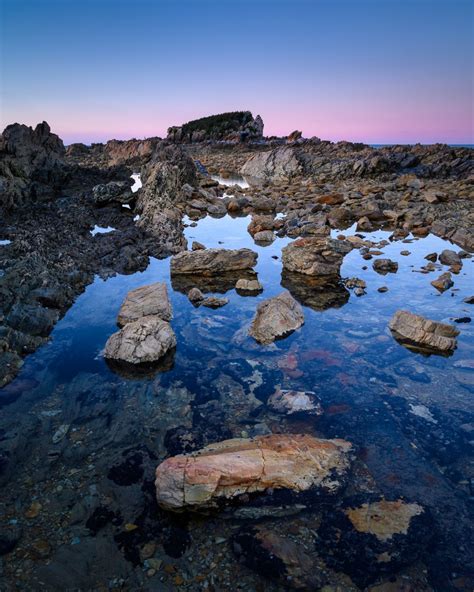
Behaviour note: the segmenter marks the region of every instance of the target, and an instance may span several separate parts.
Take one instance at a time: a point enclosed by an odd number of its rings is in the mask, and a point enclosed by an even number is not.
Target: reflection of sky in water
[[[216,181],[221,185],[230,186],[237,185],[243,188],[248,188],[250,185],[244,177],[240,175],[233,175],[224,177],[220,175],[211,175],[211,178]]]
[[[112,232],[116,230],[115,228],[111,227],[103,227],[96,225],[95,224],[94,228],[90,232],[93,237],[94,236],[98,234],[104,234]]]
[[[11,244],[11,241],[7,239],[2,239],[4,240],[0,240],[0,246],[5,246]]]
[[[188,360],[203,361],[214,352],[213,337],[230,343],[236,331],[252,319],[258,303],[281,292],[281,250],[291,239],[278,237],[269,247],[257,246],[246,230],[251,217],[233,218],[226,216],[220,219],[204,218],[194,227],[186,227],[185,234],[189,244],[195,239],[209,248],[253,248],[259,255],[256,270],[265,290],[256,297],[242,297],[233,290],[228,291],[229,305],[215,311],[203,308],[195,309],[185,295],[172,289],[169,274],[169,260],[152,259],[146,271],[126,276],[116,276],[105,281],[98,278],[89,286],[54,329],[51,342],[26,360],[24,374],[47,364],[70,376],[82,370],[109,372],[99,353],[112,332],[116,331],[115,318],[128,290],[160,280],[167,283],[174,310],[173,327],[177,335],[178,347],[175,367],[171,372],[177,376]],[[473,288],[473,261],[466,258],[461,274],[453,276],[455,288],[440,295],[429,283],[442,271],[424,275],[415,271],[427,263],[424,255],[451,246],[437,237],[430,236],[410,243],[399,241],[383,247],[384,256],[399,261],[398,273],[381,276],[372,269],[373,260],[365,261],[356,249],[347,255],[341,269],[342,277],[359,277],[367,282],[367,295],[358,298],[352,294],[344,306],[321,311],[305,307],[305,325],[290,337],[276,344],[282,352],[294,347],[323,349],[341,357],[350,371],[353,356],[350,352],[363,346],[365,361],[376,367],[385,368],[384,354],[388,352],[391,363],[403,359],[413,359],[414,355],[392,339],[387,328],[390,317],[398,309],[403,308],[436,320],[445,321],[469,314],[469,306],[462,301]],[[425,365],[448,369],[456,359],[472,356],[472,325],[459,325],[461,332],[457,349],[452,359],[416,356],[416,360]],[[389,237],[389,232],[363,233],[368,238],[378,240]],[[383,295],[376,291],[380,286],[387,286],[390,290]],[[205,339],[197,336],[205,323]],[[411,250],[411,256],[400,256],[402,250]],[[258,349],[251,352],[254,359],[259,357]],[[195,337],[190,336],[190,327],[195,327]],[[249,356],[244,350],[242,356]]]

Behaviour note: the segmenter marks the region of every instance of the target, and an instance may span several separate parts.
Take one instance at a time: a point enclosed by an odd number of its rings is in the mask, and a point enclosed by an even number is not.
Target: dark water
[[[474,291],[473,259],[465,259],[461,273],[453,276],[455,287],[440,295],[429,283],[442,272],[418,273],[426,255],[453,246],[434,236],[390,243],[383,248],[384,255],[399,262],[398,273],[380,276],[356,249],[344,258],[341,277],[358,277],[367,281],[367,294],[359,298],[342,287],[321,291],[281,274],[280,253],[290,239],[279,238],[268,247],[258,247],[246,230],[250,218],[206,218],[186,230],[186,237],[212,247],[235,248],[250,247],[259,253],[256,271],[265,291],[255,297],[242,297],[231,286],[219,286],[230,302],[221,309],[194,308],[186,297],[187,287],[170,281],[168,260],[152,260],[145,272],[105,280],[96,278],[53,330],[50,342],[28,358],[18,378],[0,392],[0,442],[6,454],[2,507],[7,523],[24,525],[18,556],[4,558],[4,571],[25,590],[33,572],[57,585],[54,573],[40,571],[65,548],[77,548],[93,539],[83,524],[99,502],[119,509],[124,523],[134,523],[141,511],[141,497],[121,497],[107,474],[133,449],[146,457],[144,475],[151,480],[153,468],[171,451],[164,438],[182,425],[193,433],[198,446],[224,438],[288,430],[315,432],[326,437],[345,437],[365,451],[364,459],[381,491],[408,496],[434,507],[448,499],[455,515],[461,502],[469,497],[470,461],[469,437],[463,429],[473,421],[474,372],[468,362],[474,358],[474,323],[459,324],[458,348],[450,358],[414,354],[394,341],[387,327],[393,312],[402,308],[445,323],[471,314],[472,307],[462,301]],[[177,337],[177,349],[165,372],[139,378],[119,375],[108,367],[101,353],[110,334],[117,330],[115,319],[121,303],[130,289],[158,281],[167,282],[174,313],[172,325]],[[282,284],[304,305],[305,325],[286,339],[264,348],[244,335],[258,303],[283,291]],[[327,413],[320,422],[289,424],[266,414],[262,405],[277,386],[317,392]],[[237,568],[227,554],[218,560],[205,541],[228,536],[229,522],[212,519],[192,525],[195,544],[201,541],[211,561],[222,561],[222,586]],[[79,500],[91,498],[96,500],[76,523],[70,516]],[[50,547],[47,560],[28,551],[36,541],[47,540]],[[43,506],[37,519],[24,518],[33,500]],[[183,574],[193,574],[194,565],[186,561],[194,547],[179,560]],[[363,234],[372,241],[387,239],[390,233],[381,231]],[[72,574],[70,584],[87,589],[88,580]],[[388,293],[376,292],[380,286],[388,286]]]

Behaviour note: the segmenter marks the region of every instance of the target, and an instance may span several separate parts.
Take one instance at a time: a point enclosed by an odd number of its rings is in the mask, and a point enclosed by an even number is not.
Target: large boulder
[[[218,275],[223,273],[239,271],[253,268],[256,264],[258,255],[250,249],[243,248],[238,250],[222,249],[209,249],[193,251],[184,251],[172,257],[170,266],[171,274]]]
[[[431,353],[449,355],[453,352],[457,345],[456,337],[460,332],[452,325],[433,321],[407,311],[399,310],[394,315],[390,321],[389,327],[395,339],[408,348],[417,351],[425,353]]]
[[[178,206],[186,200],[186,193],[184,186],[193,186],[197,184],[196,171],[195,166],[192,160],[180,146],[164,146],[159,145],[149,162],[141,170],[142,189],[137,193],[137,201],[135,209],[139,214],[138,226],[154,237],[161,248],[163,254],[178,252],[186,248],[186,241],[183,234],[182,213]]]
[[[348,241],[336,240],[324,237],[309,237],[296,240],[284,247],[282,251],[282,257],[283,269],[290,272],[295,272],[311,276],[338,276],[340,272],[340,267],[344,257],[347,253],[351,251],[352,247]]]
[[[128,323],[135,321],[145,316],[156,316],[165,321],[170,321],[172,317],[172,308],[169,298],[166,284],[158,282],[150,285],[140,287],[129,292],[120,309],[117,320],[117,324],[122,327]]]
[[[286,291],[277,296],[260,303],[249,330],[249,335],[262,344],[270,344],[276,339],[285,337],[304,324],[304,314],[301,305],[293,298],[289,292]]]
[[[285,180],[301,174],[303,170],[302,164],[298,159],[294,149],[287,146],[283,146],[270,151],[258,152],[251,156],[243,166],[239,172],[246,177],[252,177],[258,179],[273,180]]]
[[[157,467],[155,484],[158,504],[164,509],[176,511],[187,509],[197,510],[215,507],[221,502],[234,499],[243,494],[262,493],[269,489],[276,490],[285,489],[299,493],[314,490],[322,495],[334,494],[342,488],[351,463],[350,454],[352,444],[343,440],[323,440],[307,435],[274,434],[250,439],[232,439],[210,445],[195,453],[168,458]]]
[[[49,125],[44,122],[37,125],[35,129],[17,123],[7,126],[0,137],[0,208],[11,209],[22,206],[29,201],[49,199],[54,197],[65,177],[65,169],[64,160],[65,150],[62,140],[55,134],[51,133]]]
[[[108,340],[105,347],[105,358],[119,362],[125,362],[129,364],[143,364],[157,362],[170,350],[176,346],[176,337],[169,323],[156,316],[146,316],[138,320],[128,323],[119,331],[113,334]]]

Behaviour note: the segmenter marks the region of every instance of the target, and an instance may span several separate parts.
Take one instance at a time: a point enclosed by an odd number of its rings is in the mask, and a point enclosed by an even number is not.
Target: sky
[[[91,142],[165,135],[167,128],[202,116],[236,110],[248,110],[263,117],[266,135],[286,135],[297,128],[307,137],[380,143],[474,143],[473,102],[474,0],[0,0],[0,128],[16,121],[30,125],[46,120],[65,142]]]

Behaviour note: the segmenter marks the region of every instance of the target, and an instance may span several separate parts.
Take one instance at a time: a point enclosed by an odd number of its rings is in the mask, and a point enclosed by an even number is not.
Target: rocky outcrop
[[[55,134],[51,133],[49,125],[44,122],[37,125],[35,129],[17,123],[7,126],[0,137],[0,208],[7,210],[20,207],[30,201],[39,201],[53,198],[66,177],[64,159],[65,150],[62,140]]]
[[[399,310],[394,315],[389,323],[389,327],[395,339],[408,348],[417,351],[425,353],[434,353],[438,354],[449,355],[453,352],[457,345],[456,337],[459,333],[458,329],[451,325],[430,320],[407,311]]]
[[[338,276],[340,272],[340,266],[345,255],[353,249],[349,242],[327,238],[315,237],[297,239],[282,249],[282,261],[284,270],[291,272],[295,272],[311,276]]]
[[[268,489],[277,490],[284,489],[299,493],[314,490],[324,495],[334,494],[342,488],[351,463],[350,458],[351,444],[343,440],[321,440],[308,435],[291,435],[277,434],[249,439],[231,439],[207,446],[196,453],[171,457],[160,464],[156,470],[156,495],[158,503],[164,509],[176,511],[187,509],[197,510],[215,507],[227,500],[235,500],[243,494],[262,493]]]
[[[266,152],[259,152],[250,157],[239,172],[246,177],[271,181],[290,179],[295,176],[302,174],[303,170],[302,164],[298,159],[295,151],[290,147],[285,146]]]
[[[242,111],[240,112],[230,112],[206,117],[191,121],[181,126],[173,126],[168,129],[167,140],[174,142],[191,143],[210,141],[217,141],[238,142],[248,140],[257,140],[262,138],[264,125],[262,118],[258,114],[254,119],[250,111]]]
[[[253,337],[259,343],[266,345],[271,343],[277,339],[285,337],[300,327],[304,324],[304,314],[301,305],[292,297],[290,293],[286,291],[277,296],[260,303],[249,330],[249,335]]]
[[[106,359],[133,364],[141,364],[157,362],[170,350],[176,346],[176,337],[169,323],[156,316],[146,316],[136,321],[128,323],[119,331],[113,334],[107,341],[104,354]]]
[[[122,327],[129,323],[146,316],[156,316],[165,321],[170,321],[172,317],[172,308],[169,298],[166,284],[159,282],[149,285],[143,286],[129,292],[120,309],[117,320],[118,327]]]
[[[219,275],[223,273],[240,271],[253,268],[256,264],[258,255],[250,249],[243,248],[238,250],[222,249],[209,249],[193,251],[184,251],[172,257],[170,267],[172,275],[182,274],[211,275]]]
[[[135,209],[140,215],[137,225],[155,238],[163,255],[181,251],[186,247],[186,241],[183,234],[182,213],[177,207],[185,197],[183,186],[192,186],[197,183],[195,166],[191,158],[178,146],[159,146],[148,164],[142,168],[141,177],[143,186],[137,195],[137,201]]]

